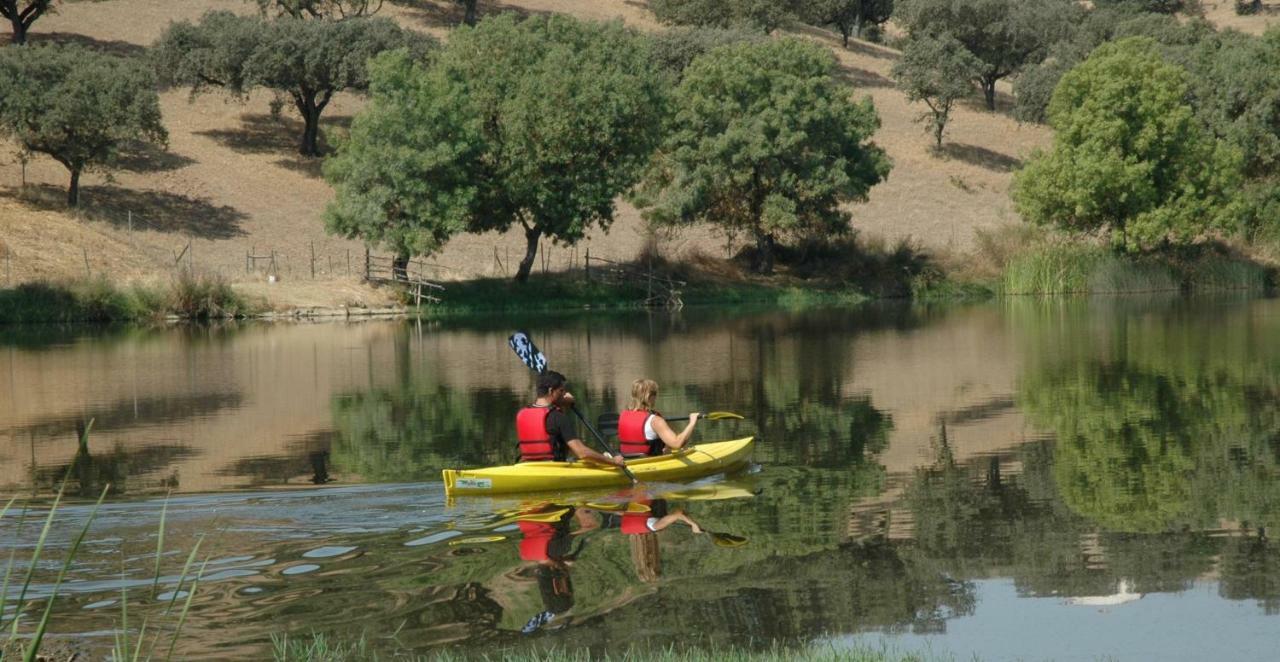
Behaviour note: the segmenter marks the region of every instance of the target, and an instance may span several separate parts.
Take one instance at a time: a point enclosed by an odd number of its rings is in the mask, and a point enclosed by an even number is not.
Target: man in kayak
[[[533,404],[520,410],[516,417],[517,436],[519,441],[520,462],[539,461],[565,461],[570,453],[578,459],[621,466],[625,463],[622,457],[611,457],[591,449],[579,437],[576,424],[567,412],[574,404],[573,396],[568,392],[566,379],[562,374],[550,370],[539,375],[537,382],[537,398]]]
[[[651,379],[636,379],[632,387],[632,398],[629,409],[620,413],[618,423],[619,452],[626,458],[653,456],[683,448],[692,435],[699,416],[696,412],[689,414],[689,422],[679,434],[675,433],[665,419],[654,408],[658,394],[658,385]]]

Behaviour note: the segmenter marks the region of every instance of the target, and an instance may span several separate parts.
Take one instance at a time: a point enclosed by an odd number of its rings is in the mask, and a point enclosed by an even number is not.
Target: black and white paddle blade
[[[526,332],[522,331],[517,331],[509,337],[508,344],[525,365],[540,374],[545,372],[547,368],[547,361],[545,357],[536,347]]]

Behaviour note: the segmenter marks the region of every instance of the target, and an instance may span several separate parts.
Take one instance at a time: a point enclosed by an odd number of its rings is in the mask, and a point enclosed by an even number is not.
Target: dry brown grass
[[[28,190],[19,196],[21,169],[10,147],[0,146],[0,227],[13,252],[14,281],[82,275],[84,249],[111,278],[156,277],[170,272],[174,255],[190,242],[197,266],[243,282],[262,283],[262,274],[244,274],[245,252],[277,251],[285,283],[310,282],[310,254],[317,254],[317,287],[333,287],[339,294],[326,299],[340,303],[353,295],[336,279],[345,278],[347,255],[362,256],[361,244],[325,235],[319,218],[333,192],[319,176],[319,163],[296,155],[297,121],[287,113],[275,119],[268,112],[271,94],[259,92],[242,103],[213,94],[190,101],[185,90],[170,90],[160,97],[171,139],[168,153],[140,152],[109,181],[101,175],[85,176],[85,209],[69,214],[56,200],[68,177],[62,168],[47,158],[35,158],[27,167]],[[842,50],[837,34],[806,27],[795,34],[831,47],[855,96],[870,95],[879,112],[883,126],[874,138],[892,157],[895,167],[887,182],[874,188],[868,203],[850,207],[861,236],[914,242],[936,254],[970,252],[980,231],[1018,222],[1007,195],[1012,172],[1034,147],[1046,145],[1050,134],[1044,127],[1017,124],[1005,111],[989,113],[975,102],[956,111],[945,148],[936,151],[914,117],[919,113],[888,79],[897,51],[859,41]],[[114,0],[109,3],[71,3],[37,23],[32,40],[78,41],[122,54],[135,53],[158,38],[171,20],[195,19],[211,8],[251,13],[253,4],[237,0]],[[509,274],[524,249],[521,235],[460,236],[435,261],[441,279]],[[622,202],[610,232],[595,232],[576,249],[548,246],[550,270],[579,266],[588,247],[592,255],[627,261],[641,252],[650,236],[637,210]],[[559,12],[594,20],[619,19],[645,30],[659,29],[641,0],[481,0],[481,11]],[[395,0],[383,10],[407,26],[444,38],[461,17],[455,4],[448,0]],[[658,250],[668,258],[688,253],[725,257],[737,249],[709,228],[693,228],[662,238]],[[357,96],[340,95],[326,112],[325,131],[341,131],[364,103]],[[268,288],[276,304],[324,299],[291,286]],[[1211,6],[1210,18],[1238,23],[1227,2],[1225,12]],[[131,212],[135,231],[126,229]],[[1257,16],[1250,25],[1271,19]]]

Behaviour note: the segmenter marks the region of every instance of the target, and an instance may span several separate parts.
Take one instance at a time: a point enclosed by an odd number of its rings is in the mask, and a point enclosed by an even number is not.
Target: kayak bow
[[[469,470],[446,469],[442,473],[447,495],[479,495],[577,489],[630,485],[630,481],[618,467],[590,462],[561,462],[547,461],[526,463]],[[722,472],[746,463],[752,452],[754,437],[700,444],[673,453],[627,461],[627,466],[639,480],[648,482],[688,480]]]

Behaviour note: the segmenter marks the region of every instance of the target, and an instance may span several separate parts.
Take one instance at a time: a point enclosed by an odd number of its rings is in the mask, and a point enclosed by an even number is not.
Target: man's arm
[[[623,463],[623,458],[619,457],[609,457],[586,446],[581,439],[572,439],[566,443],[568,447],[578,459],[584,460],[591,460],[596,462],[621,466]]]

